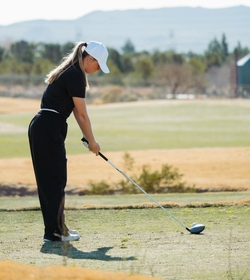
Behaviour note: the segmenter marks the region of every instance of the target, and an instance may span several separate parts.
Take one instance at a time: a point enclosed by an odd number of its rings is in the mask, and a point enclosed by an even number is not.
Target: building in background
[[[244,97],[246,98],[250,98],[250,54],[248,54],[237,62],[237,80],[238,96]]]

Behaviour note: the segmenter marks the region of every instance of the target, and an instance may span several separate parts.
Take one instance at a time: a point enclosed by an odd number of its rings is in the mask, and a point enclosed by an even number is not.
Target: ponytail
[[[89,54],[84,50],[86,46],[87,48],[87,43],[85,42],[79,42],[73,49],[69,54],[62,59],[62,63],[59,65],[49,73],[46,77],[45,81],[48,85],[52,83],[62,74],[74,64],[78,61],[80,67],[82,71],[85,81],[86,88],[90,87],[89,86],[86,74],[83,68],[82,61]]]

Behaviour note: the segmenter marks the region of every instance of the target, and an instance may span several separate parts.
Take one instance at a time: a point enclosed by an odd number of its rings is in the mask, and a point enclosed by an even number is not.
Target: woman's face
[[[87,74],[92,74],[97,71],[100,70],[100,67],[97,60],[91,56],[87,56],[83,61],[83,65],[84,69]]]

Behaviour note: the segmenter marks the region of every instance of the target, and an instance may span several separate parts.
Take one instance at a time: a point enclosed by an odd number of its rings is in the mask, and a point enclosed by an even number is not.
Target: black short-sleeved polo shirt
[[[41,104],[41,108],[44,108],[56,110],[58,112],[66,118],[68,118],[73,111],[74,105],[72,97],[76,97],[85,98],[85,94],[86,88],[85,80],[81,69],[78,63],[75,63],[52,83],[48,85],[43,94]]]

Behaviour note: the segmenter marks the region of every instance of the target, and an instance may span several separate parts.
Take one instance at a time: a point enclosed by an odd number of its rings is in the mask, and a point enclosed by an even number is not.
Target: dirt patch
[[[194,149],[151,150],[143,151],[129,151],[130,155],[135,159],[135,165],[133,173],[127,172],[130,177],[133,174],[139,174],[143,165],[147,164],[151,166],[152,170],[160,170],[163,164],[168,164],[176,168],[183,176],[183,180],[190,186],[195,185],[196,188],[206,191],[237,191],[250,190],[250,175],[249,171],[250,161],[250,148],[199,148]],[[112,184],[125,178],[105,161],[91,153],[82,155],[68,155],[68,184],[67,191],[76,193],[87,188],[88,182],[91,180],[97,182],[104,180]],[[12,159],[4,159],[0,160],[0,172],[1,184],[16,187],[24,187],[31,191],[36,188],[36,184],[32,164],[30,158],[16,158]],[[109,152],[104,154],[117,166],[124,171],[123,160],[124,152]]]

